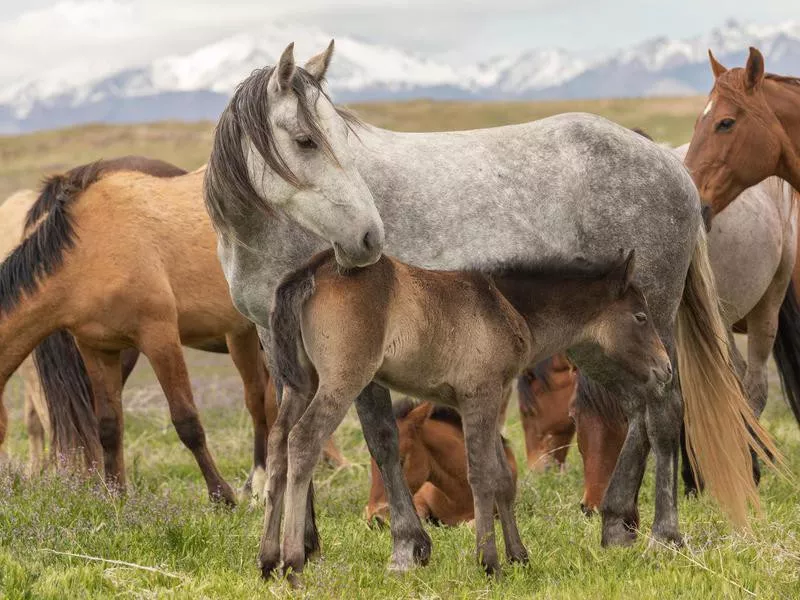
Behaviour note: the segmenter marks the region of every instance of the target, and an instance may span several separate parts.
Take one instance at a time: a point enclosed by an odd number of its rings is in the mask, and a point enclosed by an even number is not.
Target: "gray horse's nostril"
[[[375,246],[378,241],[379,236],[374,229],[369,229],[365,234],[362,240],[362,242],[364,249],[370,252],[374,250]]]

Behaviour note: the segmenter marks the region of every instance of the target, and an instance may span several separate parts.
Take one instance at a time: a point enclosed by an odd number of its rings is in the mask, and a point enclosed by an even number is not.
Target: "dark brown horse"
[[[566,457],[575,432],[575,424],[570,414],[570,407],[574,399],[577,382],[577,370],[564,354],[559,354],[539,363],[524,373],[518,380],[518,392],[520,416],[525,438],[527,460],[528,468],[541,473],[552,466],[564,470]]]
[[[452,526],[474,519],[474,506],[472,493],[469,482],[465,438],[460,414],[451,407],[428,402],[418,403],[407,399],[394,403],[393,409],[398,428],[400,457],[407,483],[412,494],[415,508],[421,519]],[[365,516],[369,524],[383,525],[389,517],[389,507],[382,478],[376,463],[371,460],[371,484],[368,504],[365,510]],[[509,445],[503,439],[505,454],[515,482],[517,478],[517,467],[514,455]]]
[[[516,561],[528,560],[514,517],[515,486],[499,433],[498,421],[514,379],[523,369],[567,347],[602,349],[606,356],[643,385],[660,386],[670,381],[672,370],[666,350],[653,325],[644,296],[632,281],[634,266],[633,254],[602,265],[570,264],[554,261],[533,267],[501,267],[490,276],[476,272],[426,271],[384,256],[370,266],[341,275],[331,249],[314,257],[306,266],[287,275],[277,289],[271,322],[274,342],[271,354],[285,388],[278,418],[270,434],[267,505],[259,558],[263,576],[269,576],[282,559],[284,568],[299,574],[307,560],[304,541],[307,498],[313,469],[321,454],[323,442],[337,427],[355,397],[373,380],[410,395],[457,407],[464,421],[468,474],[474,502],[477,555],[486,572],[498,572],[499,564],[494,535],[494,506],[500,517],[508,559]],[[282,549],[280,542],[280,529],[284,508],[287,515]]]

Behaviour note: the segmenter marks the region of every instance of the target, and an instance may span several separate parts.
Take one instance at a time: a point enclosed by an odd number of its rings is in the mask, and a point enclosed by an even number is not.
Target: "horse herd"
[[[745,68],[726,69],[709,54],[715,83],[689,145],[673,151],[596,115],[572,113],[519,125],[450,133],[396,133],[368,125],[330,101],[324,83],[334,43],[300,68],[290,44],[274,67],[261,68],[240,84],[218,122],[208,165],[190,173],[161,161],[132,156],[93,163],[47,178],[40,192],[19,191],[0,207],[4,259],[0,273],[0,390],[19,367],[26,381],[26,416],[34,471],[42,466],[45,431],[51,434],[53,455],[102,470],[109,485],[125,490],[121,390],[141,351],[149,359],[166,396],[177,435],[197,460],[212,499],[234,504],[237,498],[214,464],[194,402],[181,346],[230,354],[244,385],[245,404],[253,420],[253,465],[244,493],[265,498],[265,520],[258,560],[264,578],[281,569],[295,579],[320,545],[315,521],[312,470],[322,455],[343,461],[330,437],[353,401],[373,460],[368,519],[390,523],[393,545],[390,569],[405,570],[428,561],[432,545],[419,517],[449,524],[474,519],[478,560],[487,572],[500,573],[493,518],[499,516],[508,560],[528,560],[514,514],[517,462],[500,434],[511,389],[518,377],[529,465],[562,464],[576,427],[585,467],[584,511],[600,510],[603,545],[630,544],[639,529],[638,498],[648,454],[655,455],[655,540],[679,544],[677,480],[681,452],[687,489],[705,488],[738,526],[747,523],[748,505],[758,506],[758,460],[779,464],[779,451],[757,420],[767,399],[766,360],[773,351],[790,405],[800,422],[800,310],[798,304],[796,190],[800,189],[800,79],[765,73],[763,57],[752,47]],[[389,388],[427,401],[392,406]],[[746,361],[732,342],[734,330],[749,335]],[[5,438],[8,414],[0,401],[0,444]]]

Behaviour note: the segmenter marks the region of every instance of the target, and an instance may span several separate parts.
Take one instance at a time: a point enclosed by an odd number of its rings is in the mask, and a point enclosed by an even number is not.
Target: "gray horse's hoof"
[[[617,516],[608,516],[604,514],[602,530],[601,544],[603,547],[618,546],[631,546],[635,541],[637,536],[638,520],[633,514],[626,518]]]

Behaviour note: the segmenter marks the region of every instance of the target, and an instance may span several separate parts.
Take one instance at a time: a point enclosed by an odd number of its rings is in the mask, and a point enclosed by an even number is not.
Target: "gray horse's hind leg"
[[[427,564],[431,551],[431,541],[415,511],[412,498],[399,462],[398,433],[395,419],[393,415],[389,390],[373,382],[365,388],[356,400],[356,407],[366,441],[371,455],[375,459],[384,481],[391,514],[390,525],[393,541],[393,551],[390,566],[391,570],[405,571],[417,564]]]

